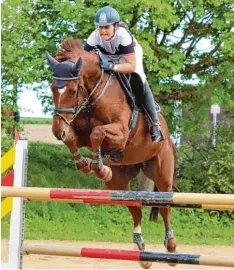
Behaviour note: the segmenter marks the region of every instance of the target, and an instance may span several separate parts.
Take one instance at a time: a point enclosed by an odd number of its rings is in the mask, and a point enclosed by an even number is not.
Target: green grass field
[[[20,124],[44,124],[51,125],[53,120],[52,118],[33,118],[21,117],[20,122]]]
[[[92,205],[43,202],[28,202],[26,208],[25,239],[46,239],[63,240],[86,241],[103,241],[124,242],[128,243],[132,241],[133,225],[132,219],[126,207],[119,206]],[[81,173],[75,169],[73,158],[67,148],[62,145],[51,145],[43,143],[29,143],[28,185],[29,186],[46,187],[77,188],[105,189],[103,183],[97,180],[92,175],[88,176]],[[230,245],[234,246],[234,241],[233,226],[234,222],[232,216],[226,212],[219,214],[215,211],[209,211],[186,209],[181,210],[177,209],[172,209],[172,222],[178,244],[210,245]],[[143,223],[142,227],[144,236],[146,243],[163,243],[164,235],[164,228],[161,216],[158,222],[148,222],[149,209],[143,209]],[[9,231],[9,217],[5,217],[2,221],[2,238],[7,238]],[[131,185],[132,189],[137,190],[138,184],[135,178]]]

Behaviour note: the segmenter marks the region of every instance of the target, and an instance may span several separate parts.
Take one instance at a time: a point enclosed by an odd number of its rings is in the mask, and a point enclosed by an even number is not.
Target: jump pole
[[[11,213],[10,224],[9,248],[8,257],[8,263],[1,263],[1,269],[22,269],[22,255],[20,249],[23,242],[24,236],[24,227],[25,207],[25,203],[23,198],[17,197],[13,199],[13,205]],[[28,152],[28,142],[25,140],[19,140],[16,145],[15,157],[14,170],[14,187],[21,187],[26,185],[27,179],[27,174]]]
[[[221,256],[209,255],[187,254],[154,252],[144,252],[133,250],[109,249],[90,248],[82,247],[66,246],[58,245],[60,246],[52,245],[42,245],[32,244],[23,244],[22,248],[22,252],[27,255],[32,254],[62,256],[80,257],[93,258],[106,259],[119,260],[144,261],[170,263],[201,265],[214,266],[234,267],[234,256]]]
[[[90,199],[86,199],[64,198],[62,199],[55,196],[50,197],[50,193],[52,189],[40,188],[35,188],[25,187],[21,188],[9,187],[2,187],[2,196],[8,196],[12,197],[17,196],[22,197],[28,201],[36,201],[59,202],[76,203],[91,204],[114,205],[132,206],[147,207],[169,207],[184,208],[188,208],[208,210],[227,210],[234,211],[234,205],[206,204],[181,204],[171,203],[149,202],[147,200],[139,201],[120,200],[110,199],[94,199],[93,200],[91,196]],[[83,192],[88,190],[77,190],[79,195],[79,191]],[[73,192],[75,190],[70,190]],[[49,195],[47,194],[49,190]]]
[[[105,200],[110,201],[141,202],[146,204],[165,205],[181,204],[194,205],[210,205],[229,206],[234,207],[234,194],[216,194],[194,193],[155,192],[133,191],[100,190],[80,189],[47,188],[27,187],[2,187],[1,193],[3,197],[19,197],[31,200],[48,201],[61,201],[68,202],[81,202],[85,200]]]

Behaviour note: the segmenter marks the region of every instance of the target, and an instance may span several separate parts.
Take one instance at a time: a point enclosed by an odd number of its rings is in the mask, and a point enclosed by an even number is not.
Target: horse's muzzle
[[[65,130],[62,130],[61,132],[54,134],[57,139],[60,140],[65,141],[67,136]]]

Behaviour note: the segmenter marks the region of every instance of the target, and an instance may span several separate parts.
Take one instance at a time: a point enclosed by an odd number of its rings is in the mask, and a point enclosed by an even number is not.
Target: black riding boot
[[[158,142],[162,140],[164,140],[164,138],[162,134],[159,120],[157,110],[156,112],[155,101],[152,92],[149,85],[147,81],[144,84],[144,88],[145,92],[144,95],[144,99],[143,104],[145,112],[147,115],[149,120],[150,126],[150,132],[152,139],[153,142]]]

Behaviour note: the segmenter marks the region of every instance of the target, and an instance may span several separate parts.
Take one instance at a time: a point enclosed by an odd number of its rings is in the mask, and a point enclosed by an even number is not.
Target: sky
[[[37,94],[35,91],[23,90],[23,92],[19,94],[18,105],[20,109],[20,115],[21,117],[46,118],[50,118],[52,117],[51,114],[45,114],[43,113],[43,109],[41,103],[42,102],[38,99]]]

